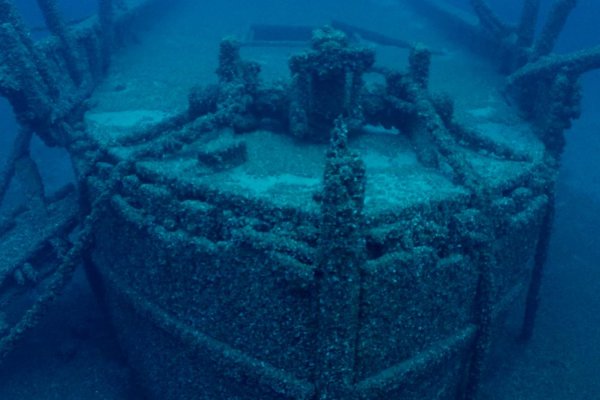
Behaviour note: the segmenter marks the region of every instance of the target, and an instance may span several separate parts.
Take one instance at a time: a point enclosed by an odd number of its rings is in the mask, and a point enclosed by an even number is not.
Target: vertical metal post
[[[363,212],[365,185],[365,166],[361,159],[347,148],[347,128],[338,120],[334,129],[325,167],[317,277],[318,293],[318,308],[317,389],[319,399],[351,399],[354,380],[360,295],[360,268],[365,259],[365,244],[363,232]]]
[[[466,400],[475,400],[480,389],[481,384],[487,358],[490,350],[492,338],[492,303],[491,294],[492,288],[491,271],[492,265],[495,261],[491,254],[484,254],[489,250],[484,250],[478,262],[482,264],[478,285],[475,304],[476,308],[475,322],[477,326],[471,357],[467,374],[467,379],[463,399]]]
[[[554,196],[552,195],[549,202],[542,224],[538,241],[534,257],[534,265],[532,271],[530,283],[527,295],[525,312],[520,337],[521,340],[526,341],[530,340],[532,336],[540,300],[539,294],[543,275],[544,267],[546,263],[550,241],[555,209]]]

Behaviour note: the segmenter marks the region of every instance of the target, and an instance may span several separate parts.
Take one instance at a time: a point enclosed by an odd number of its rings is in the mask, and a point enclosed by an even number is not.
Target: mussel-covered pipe
[[[25,48],[26,57],[33,63],[46,88],[46,93],[55,100],[58,96],[59,91],[56,83],[52,77],[47,61],[42,57],[36,49],[34,43],[28,30],[20,17],[18,12],[10,0],[0,0],[0,24],[6,24],[5,34],[11,34],[10,43],[19,43],[17,47],[21,49]],[[13,50],[8,47],[7,42],[3,41],[0,44],[0,51],[6,54]]]
[[[517,29],[518,45],[522,47],[530,47],[534,40],[535,33],[541,0],[524,0],[519,23]]]
[[[542,29],[538,39],[535,44],[532,55],[532,62],[550,53],[554,49],[556,42],[566,23],[567,19],[571,12],[577,4],[577,0],[555,0],[549,13],[548,18]]]
[[[489,31],[499,40],[505,37],[511,33],[511,28],[502,22],[499,18],[485,2],[484,0],[471,0],[471,4],[476,14],[479,19],[482,26]]]
[[[533,79],[538,81],[552,79],[562,70],[566,70],[572,75],[577,76],[595,69],[600,69],[600,45],[590,48],[567,54],[562,54],[554,55],[550,58],[545,58],[527,64],[512,74],[507,79],[507,87],[512,88],[516,86],[521,86],[526,87]]]
[[[70,77],[77,86],[82,82],[82,75],[72,41],[70,39],[66,25],[60,15],[57,4],[55,0],[37,0],[39,7],[42,12],[48,28],[60,41],[63,48],[63,55],[66,63],[66,67]]]
[[[11,23],[0,23],[0,50],[3,54],[4,71],[0,88],[0,94],[8,99],[14,110],[18,121],[22,124],[32,124],[46,120],[51,112],[51,105],[54,99],[49,93],[48,87],[40,76],[39,69],[25,43],[20,40],[20,36]]]

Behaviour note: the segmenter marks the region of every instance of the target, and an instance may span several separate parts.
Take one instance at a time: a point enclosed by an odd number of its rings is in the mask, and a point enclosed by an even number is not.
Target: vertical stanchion
[[[526,341],[530,340],[532,336],[537,312],[540,300],[539,295],[544,268],[546,263],[554,216],[554,196],[551,196],[542,224],[534,258],[534,263],[527,295],[524,317],[520,337],[521,340]]]
[[[347,148],[347,131],[345,126],[338,120],[333,131],[325,168],[319,248],[319,257],[317,267],[318,307],[317,382],[318,399],[351,399],[354,380],[360,293],[360,268],[365,259],[365,247],[363,231],[363,211],[365,187],[365,166],[361,159]]]

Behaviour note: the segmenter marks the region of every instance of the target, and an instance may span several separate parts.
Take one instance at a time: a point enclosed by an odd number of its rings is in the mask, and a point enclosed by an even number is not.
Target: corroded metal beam
[[[529,63],[513,73],[507,79],[507,85],[509,88],[519,85],[525,85],[532,80],[550,79],[557,75],[559,72],[564,71],[577,76],[595,69],[600,69],[600,45],[594,47],[563,55],[554,54],[549,56],[544,57],[534,62]]]
[[[29,146],[33,132],[29,129],[21,129],[17,134],[16,138],[15,138],[12,150],[8,157],[5,165],[0,175],[0,204],[1,204],[8,189],[15,172],[16,165],[19,159],[29,153]]]
[[[40,119],[47,119],[51,112],[51,103],[55,98],[53,90],[51,91],[40,73],[40,65],[35,61],[38,57],[31,54],[38,54],[27,42],[22,40],[22,36],[12,23],[0,23],[0,45],[3,55],[3,67],[0,89],[0,95],[7,97],[11,103],[18,119],[22,124]]]
[[[142,0],[129,7],[113,8],[113,0],[99,0],[99,15],[88,18],[79,22],[71,28],[67,28],[59,13],[56,0],[37,0],[52,33],[50,37],[34,43],[29,31],[11,0],[0,0],[0,96],[6,97],[11,104],[20,123],[26,125],[35,130],[48,145],[64,145],[69,142],[69,138],[65,136],[62,121],[65,117],[73,115],[73,111],[89,96],[97,83],[104,75],[108,67],[113,45],[114,31],[125,25],[150,6],[156,4],[159,0]]]
[[[10,0],[0,0],[0,24],[7,25],[4,33],[11,36],[10,43],[19,43],[20,50],[22,55],[27,56],[46,86],[49,95],[55,97],[58,90],[53,84],[54,80],[52,79],[49,67],[47,62],[41,54],[37,50],[29,32],[16,9]],[[10,51],[12,49],[6,49],[3,40],[0,45],[4,52]]]
[[[533,52],[531,60],[535,61],[539,58],[548,54],[554,49],[556,42],[566,23],[568,17],[576,5],[578,0],[555,0],[553,4],[547,19],[537,40],[534,45]]]
[[[66,285],[70,280],[80,260],[81,256],[89,247],[92,242],[93,224],[98,212],[92,212],[86,218],[82,225],[79,235],[68,251],[64,254],[59,254],[54,261],[58,264],[38,285],[40,292],[31,305],[14,325],[10,327],[6,326],[0,336],[0,363],[26,333],[35,326],[45,314],[50,304],[59,296]],[[37,250],[50,241],[57,239],[67,241],[77,218],[77,205],[75,196],[71,194],[55,203],[56,209],[47,219],[37,217],[37,226],[33,227],[28,225],[22,226],[13,241],[23,244],[23,238],[19,237],[21,233],[30,240],[32,236],[35,240],[30,244],[26,239],[24,244],[31,248],[20,258],[35,254]],[[11,244],[6,241],[5,246]],[[32,215],[33,219],[38,216]],[[1,265],[5,267],[5,262]]]
[[[494,35],[498,39],[504,38],[512,33],[513,29],[503,22],[501,20],[483,0],[471,0],[471,4],[483,27]]]
[[[47,27],[59,40],[63,48],[62,54],[65,60],[65,65],[70,77],[77,86],[81,84],[83,76],[78,55],[72,39],[69,33],[66,25],[59,12],[57,4],[55,0],[37,0],[40,9],[45,19]]]
[[[524,0],[520,18],[517,28],[517,46],[528,47],[532,45],[535,35],[535,31],[539,14],[539,11],[541,0]]]

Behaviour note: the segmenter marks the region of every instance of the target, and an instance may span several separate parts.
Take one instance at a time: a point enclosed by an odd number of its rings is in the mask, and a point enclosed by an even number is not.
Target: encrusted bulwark
[[[473,1],[475,14],[467,19],[434,1],[407,2],[445,24],[429,24],[430,29],[455,29],[512,57],[501,65],[495,57],[477,58],[476,69],[491,64],[479,88],[491,104],[482,110],[479,98],[461,86],[459,92],[440,90],[440,70],[458,65],[441,52],[352,27],[353,37],[328,26],[314,31],[309,47],[288,59],[289,78],[272,82],[262,79],[261,64],[249,60],[242,42],[226,36],[214,58],[217,80],[189,81],[189,95],[179,109],[162,112],[128,108],[108,111],[97,105],[99,83],[114,88],[115,96],[161,108],[164,97],[153,85],[127,89],[122,80],[139,71],[113,71],[110,62],[120,26],[136,12],[101,0],[98,18],[66,30],[53,1],[39,0],[52,34],[45,42],[32,42],[10,1],[0,0],[0,93],[9,99],[22,126],[0,181],[0,200],[18,173],[27,174],[39,221],[56,224],[58,231],[39,229],[26,258],[14,256],[0,274],[0,299],[19,294],[8,283],[30,285],[39,270],[56,272],[46,290],[19,321],[9,310],[0,309],[0,356],[9,351],[65,284],[78,260],[84,260],[90,280],[109,315],[126,358],[149,399],[345,400],[424,399],[476,399],[507,311],[516,304],[526,309],[521,339],[532,337],[552,223],[554,186],[566,129],[579,112],[579,75],[599,65],[597,48],[561,57],[548,53],[573,4],[558,0],[538,40],[530,26],[537,20],[539,1],[526,0],[518,26],[503,23],[484,1]],[[71,194],[45,200],[40,176],[28,153],[32,135],[68,149],[77,175],[79,199]],[[402,48],[399,62],[376,65],[377,50],[355,42],[360,34]],[[34,211],[19,211],[0,220],[0,237],[7,243],[28,231],[23,217]],[[37,267],[36,249],[54,239],[60,239],[54,262]],[[474,68],[447,73],[461,85],[472,85]],[[168,76],[179,74],[177,60],[169,59]],[[70,213],[56,211],[63,204],[72,205]],[[71,228],[80,221],[76,241]]]

